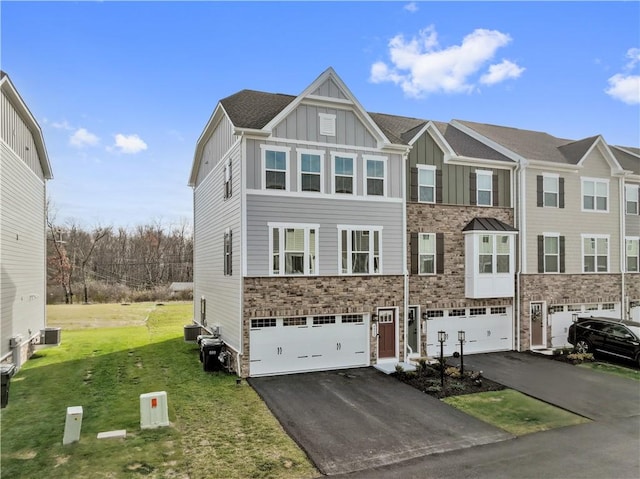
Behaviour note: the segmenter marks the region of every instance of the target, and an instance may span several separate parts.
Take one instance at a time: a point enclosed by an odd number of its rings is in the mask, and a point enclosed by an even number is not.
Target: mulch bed
[[[459,368],[449,365],[445,365],[444,389],[441,384],[440,364],[431,365],[421,364],[416,371],[412,372],[398,371],[392,374],[397,379],[423,392],[439,399],[454,396],[490,391],[504,390],[506,386],[483,377],[481,372],[467,371],[466,369],[461,377]]]

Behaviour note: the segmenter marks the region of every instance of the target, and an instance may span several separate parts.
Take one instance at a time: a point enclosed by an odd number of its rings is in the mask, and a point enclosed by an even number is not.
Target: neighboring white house
[[[1,337],[0,362],[13,362],[18,369],[33,351],[32,344],[38,341],[42,330],[46,325],[46,181],[53,177],[41,129],[11,81],[4,72],[0,72],[1,95],[0,100],[1,123],[0,164],[0,262],[1,268],[0,289]]]

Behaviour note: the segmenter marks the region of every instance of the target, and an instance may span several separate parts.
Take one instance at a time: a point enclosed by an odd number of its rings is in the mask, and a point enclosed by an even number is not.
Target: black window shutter
[[[417,202],[418,200],[419,189],[418,184],[418,167],[412,167],[410,173],[410,201]]]
[[[500,202],[499,201],[499,190],[498,186],[499,182],[499,179],[497,174],[493,174],[492,178],[493,202],[493,206],[499,206]]]
[[[413,233],[413,231],[410,235],[410,243],[411,265],[411,274],[418,274],[418,257],[419,253],[418,248],[419,247],[418,240],[418,233]]]
[[[564,274],[565,270],[565,236],[560,236],[559,239],[559,272]]]
[[[233,246],[232,239],[232,231],[230,231],[228,240],[229,244],[229,249],[228,262],[229,260],[228,269],[228,274],[232,276],[232,263],[233,253],[232,244]]]
[[[564,195],[565,190],[565,186],[564,184],[565,182],[563,177],[559,177],[559,197],[558,204],[559,208],[564,208],[565,206],[565,193]]]
[[[638,214],[640,215],[640,185],[638,188],[639,207],[637,209]]]
[[[436,173],[435,179],[436,185],[436,199],[435,197],[436,203],[442,203],[443,201],[443,190],[442,192],[443,185],[442,170],[437,168]]]
[[[444,259],[445,255],[444,244],[444,233],[436,233],[436,274],[444,274]]]
[[[477,205],[477,176],[475,172],[471,172],[473,173],[470,173],[470,204],[473,205]]]
[[[538,235],[538,241],[537,239],[538,247],[538,272],[543,274],[545,270],[544,265],[544,236],[542,235]]]
[[[543,195],[543,176],[541,175],[537,175],[536,179],[536,183],[537,187],[536,186],[537,202],[537,207],[542,207],[544,206]]]

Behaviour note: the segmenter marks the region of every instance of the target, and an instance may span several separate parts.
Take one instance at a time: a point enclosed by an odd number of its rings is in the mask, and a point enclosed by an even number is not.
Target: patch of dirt
[[[25,450],[17,452],[12,456],[16,459],[23,460],[29,460],[33,459],[37,456],[37,452],[33,450]]]
[[[67,463],[70,458],[70,456],[56,456],[55,459],[55,466],[53,467],[58,467]]]
[[[143,475],[147,475],[153,472],[154,467],[148,464],[139,462],[133,462],[125,466],[125,472],[135,472]]]
[[[428,365],[423,363],[419,365],[415,372],[397,372],[392,374],[397,379],[423,392],[439,399],[454,396],[490,391],[504,390],[506,386],[483,377],[481,372],[469,371],[465,370],[462,376],[458,367],[445,365],[444,373],[444,387],[442,387],[440,364]]]

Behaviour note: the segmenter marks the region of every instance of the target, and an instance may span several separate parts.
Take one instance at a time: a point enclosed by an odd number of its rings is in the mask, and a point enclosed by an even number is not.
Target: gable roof
[[[633,172],[636,175],[640,175],[640,148],[616,146],[611,146],[610,149],[623,169]]]
[[[29,129],[33,137],[38,156],[43,173],[45,179],[52,179],[53,175],[51,166],[47,152],[42,131],[39,125],[9,77],[4,71],[0,70],[0,87],[7,96],[18,113]]]
[[[476,139],[468,135],[459,129],[448,123],[438,122],[433,122],[436,127],[441,133],[444,138],[458,156],[500,161],[513,163],[514,160],[501,153]]]

